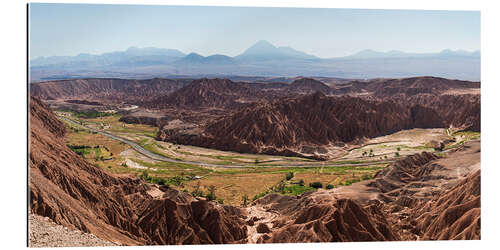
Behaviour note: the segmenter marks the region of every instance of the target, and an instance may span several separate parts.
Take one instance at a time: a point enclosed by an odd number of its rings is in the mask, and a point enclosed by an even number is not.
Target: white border
[[[139,4],[158,5],[245,6],[276,7],[352,8],[375,9],[415,9],[438,10],[480,10],[482,27],[481,38],[482,70],[482,180],[482,240],[478,241],[405,242],[350,243],[296,244],[238,245],[194,246],[169,246],[169,248],[184,249],[280,249],[284,247],[292,249],[315,249],[335,247],[345,249],[420,249],[424,248],[459,249],[484,249],[493,248],[499,239],[498,200],[499,160],[495,158],[500,139],[498,135],[499,123],[498,112],[500,92],[499,64],[498,63],[500,42],[499,35],[500,14],[498,6],[494,1],[431,0],[411,1],[383,0],[374,1],[368,0],[356,0],[336,2],[315,0],[311,1],[245,0],[236,1],[222,0],[191,1],[193,0],[159,1],[148,0],[142,1],[111,0],[89,1],[84,0],[76,1],[67,0],[65,1],[39,1],[37,2],[71,3]],[[2,62],[0,84],[1,88],[2,113],[1,165],[2,170],[1,186],[1,210],[0,214],[3,218],[1,229],[2,244],[5,249],[23,248],[26,244],[26,102],[26,1],[10,1],[2,5],[0,12],[2,37],[1,56]],[[138,246],[126,249],[139,249]]]

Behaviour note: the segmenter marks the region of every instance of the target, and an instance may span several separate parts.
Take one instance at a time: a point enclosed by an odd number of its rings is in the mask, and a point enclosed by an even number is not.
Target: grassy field
[[[127,144],[121,143],[108,137],[99,134],[95,134],[83,129],[77,128],[66,122],[65,123],[68,129],[66,140],[67,145],[71,147],[73,145],[90,147],[91,148],[78,149],[74,149],[75,152],[82,151],[82,157],[91,163],[98,166],[109,170],[116,173],[126,173],[130,171],[124,169],[121,165],[125,159],[119,155],[120,153],[131,148]]]
[[[119,121],[120,114],[89,118],[70,116],[91,127],[131,139],[153,153],[177,160],[213,163],[221,165],[238,165],[240,168],[202,167],[192,164],[164,162],[148,159],[136,152],[128,145],[102,135],[90,132],[84,129],[75,127],[68,123],[67,145],[89,162],[113,172],[133,174],[150,182],[169,185],[179,190],[201,195],[212,193],[221,203],[241,206],[245,198],[249,202],[268,193],[276,192],[286,195],[298,195],[304,192],[316,190],[309,185],[320,185],[324,188],[331,188],[341,185],[346,185],[370,178],[391,161],[407,155],[425,151],[434,152],[429,141],[457,137],[457,144],[472,139],[478,138],[481,134],[472,132],[459,132],[448,135],[444,129],[424,130],[420,129],[404,131],[370,140],[366,145],[351,149],[342,157],[324,162],[300,158],[265,155],[243,154],[169,143],[153,140],[159,128],[146,125],[126,124]],[[299,164],[306,167],[294,167],[294,164]],[[294,177],[286,178],[291,172]]]

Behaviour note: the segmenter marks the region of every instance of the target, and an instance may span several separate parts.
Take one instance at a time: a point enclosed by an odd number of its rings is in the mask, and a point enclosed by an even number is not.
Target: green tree
[[[299,186],[304,186],[304,180],[302,179],[300,179],[298,183]]]
[[[209,200],[216,200],[216,194],[215,196],[216,187],[214,185],[210,185],[208,188],[208,192],[209,192],[206,197]]]
[[[309,186],[316,189],[324,187],[322,186],[324,185],[320,182],[313,182],[309,184]]]

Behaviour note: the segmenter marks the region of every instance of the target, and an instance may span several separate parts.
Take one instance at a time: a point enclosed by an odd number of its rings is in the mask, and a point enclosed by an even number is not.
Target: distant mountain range
[[[32,81],[87,77],[112,77],[135,78],[168,77],[179,75],[201,76],[240,75],[267,76],[295,76],[299,75],[352,78],[401,77],[428,75],[468,80],[480,80],[480,51],[446,50],[436,53],[408,53],[396,50],[385,52],[370,50],[364,50],[349,56],[333,58],[322,58],[299,51],[289,47],[277,47],[266,41],[262,40],[247,49],[240,55],[233,57],[220,54],[211,55],[206,57],[195,53],[185,54],[177,49],[165,49],[149,47],[143,48],[132,47],[127,50],[96,55],[88,54],[80,54],[76,56],[60,56],[42,57],[30,60],[30,73]]]
[[[437,53],[408,53],[401,51],[396,50],[392,50],[387,52],[381,52],[367,49],[346,57],[345,58],[367,59],[382,58],[438,58],[442,58],[449,57],[447,58],[459,57],[480,58],[480,51],[476,51],[470,52],[463,50],[457,50],[455,51],[447,49]]]

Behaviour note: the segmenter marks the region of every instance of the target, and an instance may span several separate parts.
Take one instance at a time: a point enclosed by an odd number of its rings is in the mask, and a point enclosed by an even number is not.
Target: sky
[[[259,40],[266,40],[277,46],[287,46],[323,58],[346,56],[367,49],[382,51],[397,50],[420,53],[438,52],[444,49],[475,51],[480,49],[480,11],[377,10],[345,9],[231,7],[208,7],[182,6],[58,4],[31,3],[29,7],[29,26],[30,60],[42,56],[72,56],[82,53],[99,54],[107,52],[122,51],[133,46],[177,49],[185,53],[193,52],[206,56],[214,54],[224,54],[230,56],[236,56]]]

